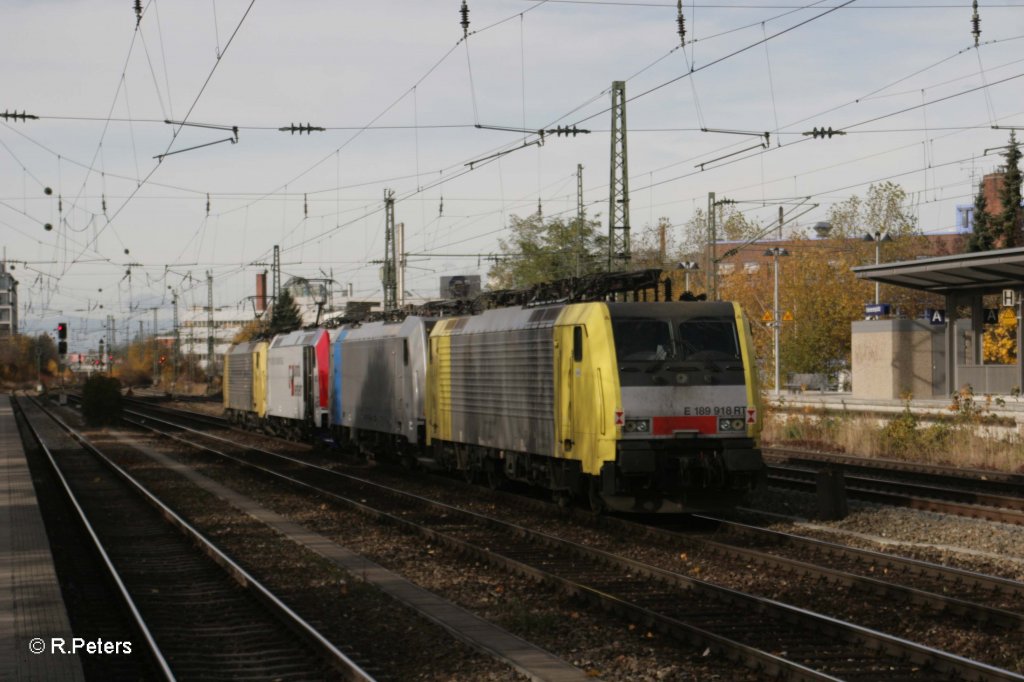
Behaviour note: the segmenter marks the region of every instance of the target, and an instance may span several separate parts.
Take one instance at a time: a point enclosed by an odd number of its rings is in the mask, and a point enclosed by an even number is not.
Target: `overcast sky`
[[[164,328],[170,323],[170,285],[185,305],[206,305],[206,271],[215,277],[214,306],[242,306],[278,244],[284,276],[331,277],[363,296],[380,296],[379,265],[369,262],[384,257],[384,189],[393,189],[411,257],[406,289],[436,297],[441,274],[485,274],[512,215],[576,213],[576,164],[583,164],[586,212],[605,221],[608,211],[611,82],[626,80],[631,222],[635,232],[667,216],[680,240],[683,226],[711,193],[741,202],[751,219],[774,221],[780,201],[819,204],[799,220],[806,226],[826,217],[828,207],[889,178],[906,188],[924,232],[951,231],[957,204],[970,203],[973,183],[997,166],[1010,131],[991,126],[1024,126],[1024,1],[982,2],[980,48],[975,48],[968,0],[726,0],[684,3],[687,46],[679,50],[675,2],[469,0],[469,37],[463,40],[458,0],[311,1],[235,0],[143,0],[139,26],[130,1],[7,0],[0,5],[4,67],[0,72],[0,111],[27,112],[38,120],[0,119],[0,240],[20,282],[20,325],[26,332],[51,331],[60,319],[71,322],[73,351],[94,347],[107,314],[149,326],[156,305]],[[488,160],[494,154],[537,140],[534,134],[478,129],[476,125],[530,129],[576,124],[590,134],[555,138]],[[848,130],[845,137],[813,140],[801,134],[817,126]],[[325,127],[323,132],[292,134],[277,129],[294,123]],[[752,135],[701,132],[701,128],[756,133]],[[766,131],[770,148],[755,148]]]

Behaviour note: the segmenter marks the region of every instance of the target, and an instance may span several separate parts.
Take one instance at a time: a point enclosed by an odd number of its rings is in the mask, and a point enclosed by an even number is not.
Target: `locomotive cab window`
[[[408,366],[410,357],[408,341],[407,339],[403,339],[403,361],[405,366]]]
[[[678,349],[682,360],[741,360],[741,355],[736,326],[733,320],[726,318],[698,318],[686,319],[678,324]]]
[[[664,360],[675,356],[675,349],[672,337],[672,328],[668,320],[647,318],[624,318],[613,321],[613,334],[618,362]]]
[[[575,326],[573,330],[573,358],[575,362],[581,362],[583,358],[583,328],[579,326]]]

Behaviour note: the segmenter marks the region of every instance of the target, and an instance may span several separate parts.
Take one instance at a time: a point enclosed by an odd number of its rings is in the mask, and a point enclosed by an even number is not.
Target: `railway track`
[[[818,474],[826,467],[843,471],[844,487],[848,498],[894,506],[900,506],[1024,526],[1024,498],[1013,495],[998,495],[976,490],[903,480],[886,476],[890,470],[876,470],[870,475],[847,472],[845,465],[837,464],[786,463],[767,465],[767,481],[770,486],[805,492],[814,493],[817,489]]]
[[[373,680],[367,673],[147,489],[98,450],[86,444],[68,426],[49,419],[41,406],[19,401],[27,422],[50,466],[106,564],[144,639],[135,645],[146,648],[156,664],[160,679],[253,679],[286,680],[330,679]]]
[[[890,472],[906,480],[955,488],[962,487],[984,493],[1017,497],[1024,497],[1024,474],[989,470],[973,469],[882,458],[869,458],[852,455],[771,447],[763,448],[764,457],[769,461],[776,460],[794,464],[803,464],[817,466],[824,464],[839,465],[846,471],[868,475],[878,475],[879,471]]]
[[[150,413],[143,418],[147,426],[241,465],[320,494],[363,514],[413,531],[432,541],[537,580],[548,582],[634,621],[649,624],[674,636],[713,649],[766,673],[797,679],[919,679],[1024,679],[1017,674],[755,596],[730,590],[696,579],[516,525],[449,506],[287,457],[237,444],[226,438],[198,432],[164,420]],[[1001,614],[995,607],[988,607],[988,615],[978,617],[1013,629],[1020,626],[1017,614]],[[944,608],[975,608],[946,599]]]

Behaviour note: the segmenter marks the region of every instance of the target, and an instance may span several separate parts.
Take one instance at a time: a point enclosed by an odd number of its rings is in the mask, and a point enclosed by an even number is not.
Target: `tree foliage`
[[[58,375],[58,356],[56,344],[50,336],[44,333],[34,337],[20,334],[0,337],[0,380],[8,382],[27,382],[37,380],[37,368],[41,369],[41,374],[52,377]]]
[[[1015,134],[1012,130],[1004,157],[1003,182],[998,194],[1002,208],[999,214],[993,215],[988,212],[989,207],[984,192],[984,183],[980,184],[978,193],[975,198],[972,216],[973,229],[968,242],[968,251],[975,252],[986,251],[997,248],[1010,248],[1024,245],[1024,209],[1021,205],[1022,201],[1022,176],[1019,164],[1022,155]]]
[[[297,304],[288,290],[283,289],[274,304],[268,332],[273,335],[298,330],[302,325],[302,316]]]
[[[1021,205],[1022,199],[1022,176],[1019,164],[1021,157],[1021,152],[1015,136],[1015,131],[1011,131],[1009,144],[1004,155],[1005,161],[1004,181],[999,193],[1000,201],[1002,205],[1002,213],[992,222],[996,225],[997,236],[1002,238],[1002,244],[1005,249],[1024,245],[1024,209]]]
[[[526,287],[534,284],[602,271],[607,268],[607,237],[601,233],[600,221],[574,218],[568,221],[560,217],[545,219],[537,213],[524,218],[513,215],[510,220],[510,238],[498,240],[503,256],[487,273],[495,289],[512,289]]]
[[[852,268],[875,263],[876,245],[882,262],[911,259],[929,249],[926,238],[915,230],[916,220],[905,206],[905,193],[898,185],[884,183],[870,187],[866,198],[854,196],[833,207],[829,215],[834,227],[828,239],[814,238],[803,230],[796,230],[786,245],[790,255],[779,257],[780,315],[788,311],[794,320],[782,322],[780,343],[782,378],[791,372],[832,374],[839,368],[849,366],[851,358],[851,322],[864,318],[864,304],[874,302],[874,284],[857,278]],[[770,384],[773,371],[773,328],[763,320],[764,314],[773,312],[774,274],[772,261],[757,261],[719,276],[719,287],[723,299],[739,301],[752,321],[755,350]],[[926,307],[942,307],[942,300],[912,290],[881,286],[879,301],[892,304],[895,313],[910,317],[918,317]],[[893,236],[891,241],[877,242],[863,240],[864,233],[877,231]]]
[[[83,385],[82,394],[82,411],[83,417],[87,423],[93,426],[98,426],[118,423],[121,416],[122,402],[120,381],[116,378],[101,374],[97,374],[89,377]]]
[[[1000,312],[997,324],[986,327],[982,337],[983,343],[983,354],[984,362],[996,364],[1015,364],[1017,355],[1016,348],[1016,339],[1018,319],[1011,308],[1003,308]]]
[[[828,220],[832,226],[830,237],[835,238],[861,239],[866,235],[887,234],[894,239],[914,233],[917,227],[917,219],[907,204],[907,196],[905,190],[898,184],[887,181],[880,184],[870,184],[866,197],[862,198],[855,195],[844,201],[831,207],[828,214]]]
[[[989,251],[994,247],[995,239],[992,222],[987,209],[987,201],[984,191],[984,184],[982,181],[974,201],[972,216],[972,231],[968,240],[968,251],[973,252]]]

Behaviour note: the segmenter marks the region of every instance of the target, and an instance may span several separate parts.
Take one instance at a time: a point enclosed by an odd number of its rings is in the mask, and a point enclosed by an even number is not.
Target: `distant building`
[[[0,336],[10,336],[18,333],[18,324],[17,315],[18,305],[17,288],[18,282],[7,270],[6,261],[0,261]]]
[[[180,352],[184,356],[194,358],[199,367],[206,369],[208,365],[208,338],[211,333],[206,307],[194,307],[185,310],[180,320],[179,333]],[[214,371],[219,373],[223,365],[223,357],[232,340],[245,325],[256,319],[253,311],[244,309],[225,308],[214,310],[212,332],[214,344]],[[173,347],[173,337],[162,336],[160,342]]]

